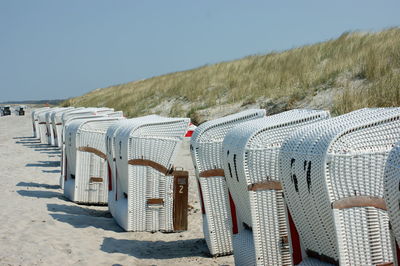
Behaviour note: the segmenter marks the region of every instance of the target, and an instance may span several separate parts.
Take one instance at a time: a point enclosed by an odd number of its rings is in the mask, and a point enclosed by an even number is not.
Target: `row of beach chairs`
[[[42,143],[60,147],[62,152],[60,185],[64,191],[64,195],[70,200],[80,204],[108,205],[111,213],[118,224],[127,231],[157,231],[170,232],[187,230],[188,192],[188,172],[175,168],[173,164],[184,137],[187,133],[190,121],[188,118],[166,118],[154,115],[131,119],[125,119],[120,111],[116,112],[109,108],[45,108],[32,111],[33,130],[36,137],[40,138]]]
[[[397,265],[398,245],[400,238],[400,143],[400,108],[375,108],[358,110],[332,119],[327,111],[298,109],[267,116],[265,110],[253,109],[203,123],[195,129],[190,141],[190,150],[198,184],[203,220],[203,232],[211,255],[218,256],[233,254],[237,265]],[[109,108],[45,108],[32,111],[34,135],[44,143],[60,147],[62,151],[62,172],[60,183],[66,196],[73,201],[84,204],[108,204],[111,214],[120,226],[127,231],[158,231],[169,232],[187,230],[188,172],[174,168],[174,162],[190,123],[189,118],[167,118],[153,115],[129,119]]]
[[[220,256],[234,253],[235,265],[339,265],[397,265],[397,244],[400,239],[400,144],[396,144],[400,139],[400,108],[377,108],[360,110],[330,119],[329,112],[310,110],[293,110],[266,117],[264,110],[251,110],[204,123],[197,128],[191,140],[191,150],[197,176],[203,209],[203,230],[211,255]],[[396,238],[391,237],[390,226]]]

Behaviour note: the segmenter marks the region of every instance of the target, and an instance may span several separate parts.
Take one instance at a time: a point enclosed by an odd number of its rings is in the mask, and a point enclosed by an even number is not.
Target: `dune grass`
[[[85,95],[67,100],[61,105],[86,106],[108,106],[123,111],[129,116],[135,116],[147,114],[154,107],[162,102],[177,98],[181,102],[190,104],[190,109],[186,109],[176,106],[170,110],[171,115],[180,115],[193,116],[197,110],[228,103],[243,102],[251,103],[262,97],[273,99],[279,99],[283,97],[287,98],[289,108],[296,106],[297,102],[329,88],[340,88],[331,111],[335,114],[342,114],[363,107],[400,106],[400,27],[389,29],[376,33],[349,32],[342,34],[339,38],[316,44],[304,46],[281,52],[275,52],[264,55],[256,55],[229,62],[223,62],[186,71],[173,73],[96,90]],[[355,88],[351,85],[353,81],[361,81],[362,86]]]

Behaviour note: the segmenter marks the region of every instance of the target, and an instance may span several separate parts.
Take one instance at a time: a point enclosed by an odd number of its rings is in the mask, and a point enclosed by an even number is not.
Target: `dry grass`
[[[387,106],[400,106],[400,28],[392,28],[378,33],[344,33],[339,38],[325,42],[301,47],[278,53],[271,53],[264,55],[249,56],[239,60],[228,62],[224,62],[191,70],[174,73],[96,90],[80,97],[67,100],[63,105],[86,106],[108,106],[125,112],[129,116],[143,115],[149,112],[162,101],[179,98],[181,102],[190,103],[191,109],[183,110],[179,105],[171,110],[171,114],[194,116],[196,111],[219,104],[232,103],[242,101],[250,103],[261,97],[276,99],[287,97],[290,106],[295,106],[297,102],[318,92],[330,88],[343,88],[342,93],[337,94],[332,111],[338,115],[362,107]],[[361,80],[364,85],[359,88],[353,88],[349,84],[355,80]]]

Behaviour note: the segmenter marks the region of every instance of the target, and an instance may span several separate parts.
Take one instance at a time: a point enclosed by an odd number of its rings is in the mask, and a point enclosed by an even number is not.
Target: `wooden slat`
[[[200,173],[199,176],[201,177],[208,178],[206,177],[222,176],[222,177],[226,175],[224,175],[224,170],[222,169],[210,169],[212,170],[207,170]]]
[[[271,181],[266,181],[249,185],[248,188],[249,191],[253,191],[268,190],[282,190],[282,186],[281,182],[274,180],[269,180]]]
[[[315,258],[323,262],[331,263],[331,264],[335,265],[339,265],[339,262],[333,258],[330,257],[322,254],[320,254],[314,251],[308,249],[307,248],[306,253],[309,257],[311,257]]]
[[[354,197],[349,197],[341,199],[332,203],[332,208],[335,209],[343,209],[355,207],[373,207],[378,208],[383,210],[387,210],[387,207],[385,202],[383,198],[368,196],[352,196]]]
[[[376,264],[376,266],[394,266],[396,265],[392,262],[385,262],[387,263]]]
[[[174,187],[173,191],[174,195],[173,216],[173,221],[174,231],[182,231],[187,230],[188,224],[188,185],[189,187],[188,180],[188,171],[173,171],[174,179]]]
[[[128,164],[132,165],[136,165],[147,166],[151,167],[156,170],[164,174],[168,174],[168,172],[170,172],[167,168],[162,165],[150,160],[142,159],[132,159],[128,161]]]
[[[152,205],[156,204],[157,205],[161,205],[159,204],[163,205],[164,204],[164,200],[161,198],[149,198],[151,199],[147,199],[147,204]]]
[[[46,122],[40,122],[37,124],[46,124]]]
[[[89,181],[91,183],[97,182],[98,183],[102,183],[103,182],[103,178],[99,177],[91,177]]]
[[[105,154],[101,151],[97,149],[90,147],[79,147],[78,150],[81,151],[92,153],[93,153],[102,158],[105,159],[107,158],[106,154]]]

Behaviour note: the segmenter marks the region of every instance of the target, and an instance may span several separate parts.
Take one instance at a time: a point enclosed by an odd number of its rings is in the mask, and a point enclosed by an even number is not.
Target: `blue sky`
[[[394,26],[400,26],[400,0],[378,0],[299,1],[269,1],[201,0],[164,1],[107,0],[0,0],[0,102],[10,100],[31,100],[65,98],[81,95],[94,89],[196,67],[221,61],[237,59],[248,55],[278,51],[335,38],[345,31],[361,30],[366,31],[375,31]]]

